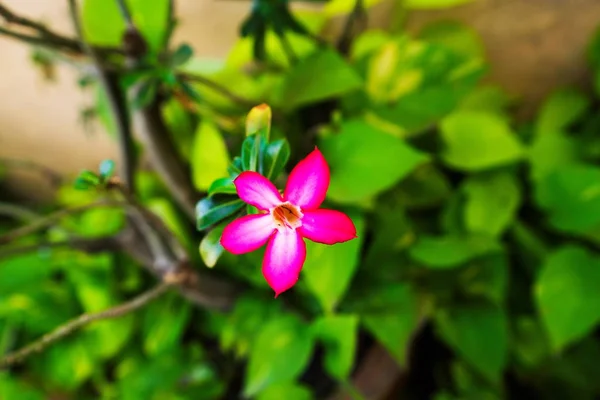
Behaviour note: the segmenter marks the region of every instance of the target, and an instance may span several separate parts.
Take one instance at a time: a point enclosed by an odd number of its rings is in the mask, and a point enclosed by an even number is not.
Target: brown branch
[[[260,103],[260,101],[257,101],[240,96],[234,93],[227,88],[213,81],[206,77],[199,75],[186,73],[178,74],[178,77],[192,82],[196,82],[201,84],[211,89],[229,99],[233,102],[245,107],[252,107]]]
[[[120,246],[118,237],[114,236],[103,236],[105,237],[91,238],[74,237],[61,241],[37,242],[29,244],[10,246],[5,246],[0,249],[0,259],[10,257],[17,255],[45,249],[58,248],[62,247],[71,248],[93,254],[96,253],[119,249]]]
[[[0,215],[7,216],[18,220],[29,221],[38,218],[38,214],[26,208],[12,203],[0,202]],[[4,236],[0,236],[1,239]],[[0,239],[0,245],[2,242]]]
[[[164,293],[169,289],[170,284],[166,283],[162,283],[152,289],[141,294],[129,301],[120,305],[105,310],[97,313],[84,314],[58,327],[51,332],[43,336],[36,341],[22,348],[3,357],[0,361],[0,369],[9,367],[22,361],[31,355],[41,352],[49,346],[59,340],[63,339],[77,330],[93,322],[103,320],[118,318],[133,312],[143,307]]]
[[[0,158],[0,164],[4,165],[10,168],[28,170],[39,172],[41,174],[47,179],[53,187],[59,187],[64,181],[63,177],[57,172],[52,169],[45,166],[32,161],[26,160],[7,158]]]

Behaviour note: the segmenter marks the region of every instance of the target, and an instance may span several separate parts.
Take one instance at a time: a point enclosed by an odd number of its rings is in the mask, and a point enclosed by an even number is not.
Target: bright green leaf
[[[288,400],[313,400],[314,398],[310,390],[303,386],[293,383],[284,383],[270,386],[257,396],[257,400],[279,400],[283,399]]]
[[[482,305],[468,307],[463,306],[441,311],[437,313],[435,320],[438,331],[441,336],[455,351],[489,380],[495,383],[500,381],[502,372],[507,362],[508,356],[508,341],[507,322],[504,313],[497,307]]]
[[[155,214],[176,237],[183,243],[189,245],[190,243],[190,239],[188,235],[188,228],[186,225],[187,221],[184,220],[173,203],[165,197],[156,197],[148,200],[146,203],[146,207]]]
[[[354,315],[329,315],[316,320],[313,324],[312,328],[316,337],[324,343],[325,349],[325,367],[329,374],[339,380],[345,380],[351,372],[354,361],[357,344],[358,324],[358,317]]]
[[[475,0],[404,0],[403,6],[410,9],[440,9],[453,7],[469,3]]]
[[[414,245],[410,248],[409,253],[412,258],[417,261],[428,267],[436,269],[444,269],[457,267],[465,263],[482,255],[499,252],[502,248],[500,244],[488,236],[482,236],[476,235],[466,236],[450,235],[441,237],[425,236],[421,236]]]
[[[332,312],[340,301],[348,288],[358,265],[364,227],[364,219],[357,215],[350,215],[357,229],[358,238],[330,246],[312,242],[306,242],[307,256],[302,272],[303,280],[312,292],[318,299],[324,312]]]
[[[43,392],[37,390],[34,385],[28,385],[24,382],[17,380],[15,376],[11,376],[8,372],[2,372],[0,375],[0,398],[3,399],[36,400],[43,400],[47,398]]]
[[[162,352],[169,351],[175,347],[181,347],[181,338],[189,320],[191,312],[190,304],[183,301],[179,295],[171,293],[165,296],[162,296],[160,300],[152,302],[144,311],[143,324],[143,349],[148,356],[154,356]]]
[[[511,174],[499,173],[475,175],[467,179],[463,185],[463,190],[466,196],[466,202],[464,211],[465,227],[472,233],[480,233],[495,236],[501,235],[511,222],[516,212],[520,202],[520,193],[518,183]]]
[[[203,120],[199,125],[195,137],[192,149],[192,175],[194,184],[197,189],[203,191],[207,190],[215,179],[226,177],[228,174],[227,168],[229,163],[229,156],[225,142],[215,124],[207,120]]]
[[[220,242],[221,237],[226,224],[224,223],[214,228],[209,232],[206,235],[201,241],[199,247],[199,252],[203,261],[207,267],[211,268],[215,266],[224,249]]]
[[[427,156],[413,149],[402,141],[388,134],[361,120],[356,120],[343,123],[340,133],[321,139],[320,148],[327,160],[331,168],[331,181],[328,196],[335,201],[347,203],[355,203],[375,195],[391,187],[410,173],[420,164],[427,160]]]
[[[538,181],[544,178],[549,174],[562,168],[578,164],[580,157],[580,152],[579,145],[574,137],[570,136],[563,132],[559,131],[550,131],[543,134],[536,135],[529,149],[529,159],[531,166],[531,176],[534,181]]]
[[[310,329],[295,316],[290,314],[271,320],[263,326],[251,349],[244,388],[244,396],[253,396],[272,384],[288,382],[299,376],[307,366],[312,354],[314,340],[310,333]]]
[[[536,135],[543,135],[560,131],[563,131],[580,118],[586,112],[589,107],[590,103],[589,99],[582,93],[573,89],[564,89],[556,91],[544,102],[536,123]]]
[[[524,155],[524,148],[505,120],[493,114],[481,112],[472,112],[462,111],[455,113],[444,119],[441,125],[442,135],[446,145],[446,149],[442,156],[446,163],[459,170],[472,171],[478,171],[514,163],[520,160]]]
[[[358,89],[362,86],[361,78],[343,58],[336,52],[324,48],[303,59],[288,72],[283,83],[281,98],[285,100],[282,105],[289,109],[346,94]]]
[[[535,285],[535,297],[542,320],[548,332],[553,349],[559,351],[588,334],[600,321],[600,261],[597,256],[581,247],[568,245],[557,250],[547,258]]]
[[[466,57],[484,57],[484,50],[483,41],[475,30],[471,27],[465,24],[455,21],[444,20],[437,21],[424,27],[420,33],[419,38],[429,43],[434,43],[439,44],[453,51]]]
[[[237,194],[237,190],[233,182],[233,178],[220,178],[215,180],[210,186],[208,190],[208,194],[212,196],[216,194]]]

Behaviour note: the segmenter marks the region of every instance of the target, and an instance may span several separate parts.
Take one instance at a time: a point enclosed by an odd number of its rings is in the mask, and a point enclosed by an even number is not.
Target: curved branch
[[[54,330],[32,343],[15,352],[11,353],[0,359],[0,369],[9,367],[22,361],[29,356],[42,351],[55,342],[64,338],[79,329],[93,322],[97,321],[117,318],[138,310],[167,291],[171,285],[168,283],[162,283],[152,289],[141,294],[129,301],[122,304],[97,313],[84,314],[58,327]]]

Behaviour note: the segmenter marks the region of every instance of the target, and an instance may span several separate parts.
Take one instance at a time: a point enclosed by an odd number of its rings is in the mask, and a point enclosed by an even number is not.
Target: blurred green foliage
[[[534,121],[515,122],[509,113],[514,100],[499,87],[480,83],[487,67],[481,42],[469,27],[447,22],[433,23],[416,36],[373,30],[360,33],[347,57],[313,40],[330,17],[352,11],[354,2],[333,0],[320,11],[295,12],[293,28],[278,26],[288,17],[285,2],[256,1],[244,35],[223,62],[197,56],[186,44],[164,54],[160,52],[168,34],[168,0],[130,1],[134,20],[150,44],[152,59],[144,73],[122,78],[125,88],[142,78],[149,82],[144,98],[132,99],[132,107],[152,101],[159,91],[163,97],[162,113],[180,156],[188,162],[193,186],[209,195],[198,203],[197,233],[181,213],[156,175],[142,170],[135,178],[140,202],[156,213],[187,247],[197,268],[210,267],[246,286],[232,311],[225,313],[196,309],[172,292],[139,312],[117,320],[98,322],[0,376],[0,399],[216,399],[226,395],[268,399],[302,400],[321,397],[307,377],[315,368],[339,384],[346,385],[358,358],[361,334],[382,344],[402,367],[408,364],[407,356],[423,357],[436,381],[430,389],[437,399],[499,399],[531,393],[537,398],[595,399],[600,393],[598,324],[600,320],[600,152],[598,97],[600,93],[600,31],[591,42],[588,57],[594,76],[594,95],[560,87],[545,101]],[[279,184],[305,149],[301,146],[309,128],[331,167],[331,183],[326,206],[347,211],[357,226],[359,239],[332,247],[309,243],[307,260],[296,288],[274,300],[259,271],[263,250],[240,256],[224,253],[218,241],[223,228],[245,205],[237,199],[232,180],[241,170],[258,170]],[[116,304],[149,286],[153,279],[122,253],[85,254],[69,248],[42,249],[0,260],[0,354],[22,346],[81,313],[97,311]],[[123,210],[103,207],[63,218],[58,225],[19,241],[60,240],[69,231],[88,238],[118,233],[126,221]],[[86,0],[82,11],[86,37],[95,44],[118,45],[125,26],[114,1]],[[250,107],[228,94],[194,80],[185,80],[185,74],[204,76],[251,103],[267,102],[275,112],[270,136],[245,136],[244,121]],[[65,207],[89,203],[100,195],[94,191],[77,191],[69,184],[58,191],[55,205]],[[422,334],[424,325],[433,328],[432,339],[442,351],[423,354],[409,350],[415,335]],[[94,187],[112,176],[115,164],[104,163],[98,174],[84,171],[76,181],[79,188]],[[98,89],[97,113],[110,135],[115,129],[103,93]],[[409,0],[406,8],[434,8],[460,4],[463,0]],[[316,126],[305,126],[306,109],[324,109],[325,119]],[[247,68],[258,50],[266,68]],[[322,349],[321,366],[310,364],[317,348]],[[0,226],[0,235],[15,226],[8,221]],[[253,149],[260,149],[265,159],[253,159]],[[268,20],[271,11],[286,14]]]

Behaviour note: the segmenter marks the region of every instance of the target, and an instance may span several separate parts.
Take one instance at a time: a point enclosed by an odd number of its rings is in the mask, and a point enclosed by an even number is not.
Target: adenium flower
[[[290,288],[296,283],[306,258],[306,245],[303,238],[320,243],[330,245],[347,241],[356,238],[356,229],[351,219],[343,213],[335,210],[319,208],[325,198],[330,180],[329,168],[321,152],[316,149],[296,165],[289,176],[283,196],[269,180],[258,173],[247,171],[241,173],[234,181],[239,197],[245,202],[258,208],[261,212],[257,214],[245,216],[233,221],[224,229],[220,242],[225,249],[234,254],[241,254],[254,251],[267,243],[262,269],[264,277],[277,296]]]

